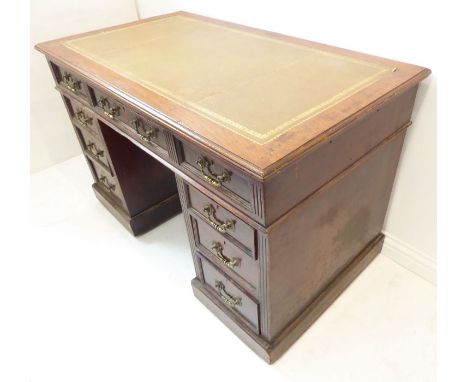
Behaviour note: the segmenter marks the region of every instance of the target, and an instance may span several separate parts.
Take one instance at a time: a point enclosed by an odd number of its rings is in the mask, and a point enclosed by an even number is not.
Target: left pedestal
[[[174,174],[163,165],[131,142],[112,128],[82,102],[71,94],[61,92],[62,97],[94,180],[93,189],[98,199],[129,232],[136,236],[145,233],[180,212],[181,208]]]

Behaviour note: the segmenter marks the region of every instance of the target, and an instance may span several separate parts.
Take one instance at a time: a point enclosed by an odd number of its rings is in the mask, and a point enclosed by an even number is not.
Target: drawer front
[[[87,130],[83,129],[78,129],[78,134],[80,138],[83,150],[86,156],[88,157],[96,164],[106,171],[108,175],[114,176],[108,157],[108,154],[105,147],[100,140],[97,139],[94,135],[90,134]]]
[[[93,88],[94,96],[95,100],[93,102],[96,108],[105,116],[109,119],[113,121],[117,120],[123,122],[128,121],[130,118],[129,112],[123,103],[122,103],[105,93]]]
[[[191,186],[187,185],[189,207],[193,209],[203,216],[205,221],[215,230],[230,239],[234,239],[234,242],[250,256],[256,259],[255,240],[255,230],[250,226],[236,216],[232,214],[215,202],[210,198]]]
[[[139,141],[150,148],[156,148],[159,154],[165,156],[169,155],[165,133],[165,129],[160,125],[145,118],[128,106],[105,93],[93,88],[95,100],[95,107],[107,118],[112,121],[119,121],[123,123],[128,132]]]
[[[212,228],[209,224],[194,216],[191,216],[191,222],[194,234],[196,246],[202,251],[203,250],[212,254],[211,259],[216,265],[227,273],[233,272],[247,282],[254,290],[258,290],[259,278],[259,268],[258,261],[248,255],[224,236]]]
[[[155,123],[150,121],[139,114],[130,109],[126,115],[130,118],[128,120],[124,121],[128,126],[132,132],[136,135],[137,139],[150,146],[156,147],[160,149],[167,155],[168,148],[164,131],[166,130],[161,126]]]
[[[126,210],[126,207],[124,203],[124,197],[118,182],[117,179],[105,171],[102,167],[97,165],[93,162],[91,162],[95,177],[95,180],[101,191],[105,194],[111,199],[122,207]]]
[[[67,97],[67,99],[72,117],[72,121],[74,125],[84,130],[90,131],[93,134],[100,139],[100,134],[99,129],[98,122],[95,116],[94,112],[85,106],[80,102],[71,98]]]
[[[200,262],[205,285],[211,289],[220,301],[222,301],[226,307],[234,312],[244,321],[257,333],[259,333],[259,306],[257,302],[245,293],[232,281],[203,256],[198,253],[198,258]]]
[[[71,93],[77,97],[88,103],[90,98],[87,84],[81,76],[70,70],[64,67],[59,66],[53,63],[51,63],[56,79],[56,81],[59,87]]]
[[[180,165],[210,188],[221,192],[233,202],[242,206],[252,212],[252,206],[253,186],[251,180],[247,177],[218,160],[214,160],[211,156],[203,152],[191,145],[181,141],[177,141],[179,161]]]

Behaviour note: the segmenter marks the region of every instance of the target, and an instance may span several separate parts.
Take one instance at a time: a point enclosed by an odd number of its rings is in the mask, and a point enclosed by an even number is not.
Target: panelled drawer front
[[[109,119],[114,121],[117,120],[125,124],[128,129],[136,138],[149,147],[155,147],[162,151],[162,155],[167,155],[168,150],[167,145],[166,138],[164,133],[165,129],[157,123],[152,122],[113,97],[97,89],[93,89],[96,103],[95,107]]]
[[[67,99],[70,103],[71,107],[72,120],[75,126],[84,129],[91,131],[96,137],[100,137],[98,122],[94,115],[94,112],[85,106],[80,102],[71,98],[67,97]]]
[[[129,120],[125,122],[137,136],[142,142],[155,146],[163,150],[167,154],[168,149],[163,127],[155,123],[148,120],[132,110],[128,110],[130,111],[125,115],[129,117]]]
[[[245,293],[232,281],[203,256],[199,254],[198,257],[201,264],[201,268],[203,273],[204,283],[211,288],[219,300],[223,302],[226,307],[238,314],[240,318],[244,320],[256,333],[259,333],[259,307],[258,303]]]
[[[80,138],[82,142],[83,152],[98,165],[105,170],[108,174],[112,176],[113,172],[108,159],[108,155],[104,145],[95,136],[90,134],[87,130],[83,129],[79,129]]]
[[[216,231],[204,221],[191,215],[191,220],[194,231],[196,245],[200,250],[203,248],[213,254],[213,260],[218,267],[226,271],[226,273],[233,272],[242,278],[256,290],[259,283],[259,268],[258,261],[248,255],[224,236]]]
[[[130,119],[129,111],[127,109],[122,103],[111,97],[105,93],[93,88],[95,99],[95,105],[105,116],[111,120],[118,120],[124,123]]]
[[[119,185],[117,179],[108,173],[100,166],[92,162],[92,166],[95,174],[95,178],[96,182],[101,190],[110,198],[120,205],[125,208],[123,195]]]
[[[239,204],[248,210],[252,212],[252,207],[253,185],[250,179],[233,169],[220,162],[219,160],[215,160],[207,154],[201,151],[193,146],[182,141],[177,142],[179,158],[179,163],[212,189],[219,190],[231,200],[237,204]]]
[[[236,216],[232,214],[215,202],[210,198],[191,186],[187,185],[188,192],[189,206],[203,215],[205,220],[211,227],[229,238],[233,238],[246,253],[256,259],[255,240],[255,233],[254,229]]]
[[[52,65],[56,78],[59,87],[68,91],[74,94],[74,95],[87,102],[89,101],[88,88],[86,83],[81,76],[70,70],[52,63]]]

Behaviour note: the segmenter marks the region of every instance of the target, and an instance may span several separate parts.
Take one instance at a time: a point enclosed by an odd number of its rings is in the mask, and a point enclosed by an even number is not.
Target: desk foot
[[[117,204],[95,183],[93,185],[93,189],[97,198],[128,231],[135,236],[137,236],[147,232],[181,212],[181,207],[179,198],[177,193],[145,210],[134,216],[130,216]]]
[[[298,316],[291,322],[273,342],[268,342],[237,320],[233,313],[218,300],[212,291],[205,287],[201,281],[196,278],[192,280],[192,287],[195,296],[216,316],[253,351],[269,364],[273,363],[283,355],[294,343],[320,316],[370,263],[380,252],[383,244],[384,235],[380,234],[340,273],[318,297]]]

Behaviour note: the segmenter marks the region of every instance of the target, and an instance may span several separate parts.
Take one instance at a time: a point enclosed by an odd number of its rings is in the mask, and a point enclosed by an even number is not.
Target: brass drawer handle
[[[120,115],[120,107],[115,105],[112,107],[108,99],[104,97],[100,97],[98,101],[98,106],[103,109],[105,115],[112,119],[116,118],[115,117]]]
[[[86,146],[87,150],[91,156],[98,160],[100,160],[101,159],[99,158],[104,156],[104,152],[103,150],[99,150],[93,142],[88,142]]]
[[[101,176],[99,179],[99,181],[108,192],[113,192],[115,189],[115,185],[109,182],[106,176]]]
[[[82,110],[80,110],[76,112],[76,117],[79,123],[82,127],[88,127],[88,126],[93,124],[93,119],[92,117],[88,117]]]
[[[215,252],[216,257],[224,263],[227,267],[232,269],[237,266],[240,266],[241,259],[237,257],[230,259],[223,254],[223,247],[221,243],[219,242],[213,241],[212,246],[212,250],[216,251]]]
[[[75,92],[80,89],[81,89],[81,84],[79,80],[74,80],[70,73],[67,73],[65,72],[62,79],[64,84],[67,89],[73,92]]]
[[[230,294],[226,292],[224,284],[220,281],[216,280],[215,283],[215,288],[217,289],[220,296],[223,302],[230,307],[233,308],[236,306],[241,306],[241,298],[239,297],[234,297],[230,295]]]
[[[222,233],[226,233],[227,230],[234,230],[235,226],[235,221],[233,220],[227,220],[223,222],[217,219],[215,215],[215,208],[210,204],[204,206],[203,211],[205,214],[208,220],[210,225],[218,231]]]
[[[225,169],[224,169],[222,174],[216,174],[211,171],[211,166],[214,162],[204,157],[199,157],[196,162],[201,172],[203,178],[206,182],[215,187],[221,187],[222,183],[230,181],[231,177],[231,172]]]
[[[137,118],[133,119],[130,123],[132,127],[141,139],[146,142],[150,142],[152,138],[155,138],[156,136],[157,131],[155,129],[151,127],[147,129],[145,129],[144,122]]]

